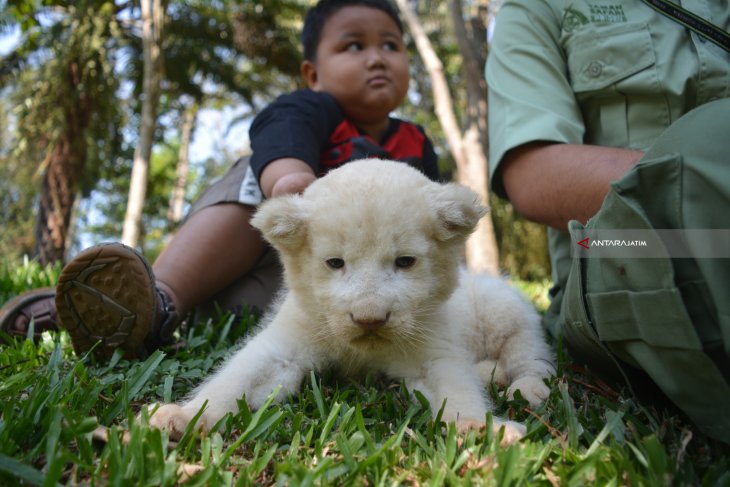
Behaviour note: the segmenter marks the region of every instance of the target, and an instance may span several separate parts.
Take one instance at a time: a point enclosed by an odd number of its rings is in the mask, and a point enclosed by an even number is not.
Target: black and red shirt
[[[250,130],[252,152],[250,165],[258,181],[263,169],[268,163],[280,158],[289,157],[300,159],[310,165],[316,175],[322,176],[332,169],[350,161],[365,158],[386,158],[405,162],[422,171],[426,176],[435,181],[439,179],[436,155],[432,144],[421,127],[413,123],[391,117],[389,126],[381,141],[377,141],[362,133],[343,113],[332,96],[328,94],[305,89],[281,96],[261,112],[254,120]]]

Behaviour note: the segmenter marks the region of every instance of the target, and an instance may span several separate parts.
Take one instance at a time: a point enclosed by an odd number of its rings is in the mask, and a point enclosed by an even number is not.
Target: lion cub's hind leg
[[[467,345],[475,354],[477,361],[475,365],[477,373],[485,385],[493,382],[508,387],[507,391],[508,397],[513,398],[516,391],[520,390],[522,397],[528,401],[532,407],[537,407],[547,399],[551,391],[545,383],[555,372],[553,353],[546,341],[539,314],[518,292],[500,279],[471,274],[462,273],[463,296],[468,300],[468,306],[474,311],[475,335],[467,335],[467,339],[479,335],[483,340],[467,340]]]
[[[537,407],[546,401],[550,394],[550,389],[545,383],[545,378],[533,375],[530,375],[519,378],[511,383],[507,390],[507,394],[510,399],[513,399],[516,391],[519,390],[522,397],[533,407]]]
[[[487,386],[491,383],[495,383],[501,386],[504,386],[508,384],[509,378],[506,372],[497,360],[485,359],[476,363],[474,367],[478,376],[484,385]]]

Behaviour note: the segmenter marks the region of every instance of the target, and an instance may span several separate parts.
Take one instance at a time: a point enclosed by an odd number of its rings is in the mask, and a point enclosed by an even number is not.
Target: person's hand
[[[311,172],[297,172],[284,175],[278,179],[271,189],[271,197],[275,197],[287,194],[294,194],[303,192],[316,178]]]
[[[293,158],[281,158],[273,161],[266,165],[261,174],[260,179],[260,183],[262,191],[267,198],[290,194],[300,193],[316,179],[311,167],[302,160]]]

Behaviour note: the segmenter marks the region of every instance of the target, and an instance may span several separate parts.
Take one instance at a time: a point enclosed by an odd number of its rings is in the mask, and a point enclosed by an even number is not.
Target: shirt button
[[[602,67],[600,63],[595,61],[589,64],[587,70],[588,75],[595,78],[596,77],[600,76],[602,72]]]

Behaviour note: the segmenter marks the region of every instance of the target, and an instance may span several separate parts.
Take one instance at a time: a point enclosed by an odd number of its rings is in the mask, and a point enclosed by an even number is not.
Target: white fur
[[[286,291],[264,319],[257,333],[181,405],[163,405],[151,418],[152,424],[179,434],[207,400],[207,408],[201,418],[202,426],[211,426],[227,413],[237,411],[236,401],[244,396],[252,408],[260,407],[275,388],[281,386],[277,401],[297,392],[308,371],[334,367],[341,373],[353,377],[372,369],[405,381],[409,388],[419,390],[427,398],[435,415],[446,399],[443,420],[456,422],[461,429],[483,425],[490,405],[483,389],[492,379],[520,392],[533,406],[540,403],[550,394],[544,380],[554,373],[551,354],[545,342],[536,311],[502,280],[458,269],[463,242],[486,211],[473,193],[459,184],[435,184],[403,162],[365,160],[349,163],[313,183],[302,195],[277,198],[264,202],[252,222],[278,251],[285,268]],[[504,438],[508,443],[521,437],[525,430],[521,424],[494,418],[495,427],[505,426]],[[341,259],[345,265],[337,270],[326,263],[331,259]],[[415,257],[412,266],[408,262],[400,257]]]

